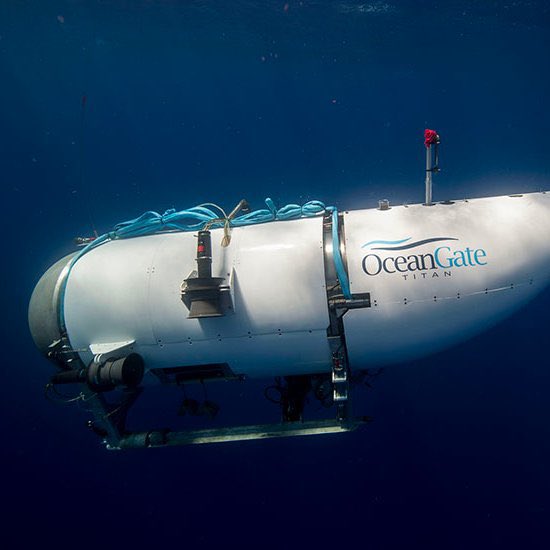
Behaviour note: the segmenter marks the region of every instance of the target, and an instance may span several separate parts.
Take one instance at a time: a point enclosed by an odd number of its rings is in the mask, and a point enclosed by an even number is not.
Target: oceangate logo
[[[370,251],[362,259],[362,269],[369,276],[376,276],[382,273],[393,274],[401,274],[406,281],[410,274],[415,279],[418,271],[422,278],[439,278],[441,270],[444,277],[450,277],[452,268],[468,267],[472,268],[487,265],[487,255],[485,250],[481,248],[473,249],[469,247],[462,248],[451,242],[460,240],[453,237],[434,237],[411,242],[411,237],[400,240],[374,240],[366,243],[361,247]],[[394,252],[411,251],[416,248],[440,242],[447,243],[436,247],[431,252],[421,253],[414,253],[388,254]]]

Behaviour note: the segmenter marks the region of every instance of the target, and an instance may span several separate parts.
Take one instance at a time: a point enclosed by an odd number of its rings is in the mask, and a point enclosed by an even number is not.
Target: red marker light
[[[425,129],[424,134],[424,142],[426,147],[431,147],[429,146],[435,144],[439,143],[439,136],[435,130],[427,129]]]

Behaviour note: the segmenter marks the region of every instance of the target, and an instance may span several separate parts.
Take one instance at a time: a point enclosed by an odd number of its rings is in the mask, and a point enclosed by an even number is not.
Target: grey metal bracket
[[[101,343],[94,343],[90,344],[89,348],[94,357],[96,362],[102,362],[113,356],[119,356],[124,352],[132,351],[135,339],[117,342]]]
[[[333,357],[332,373],[333,393],[333,398],[334,402],[339,403],[347,400],[349,395],[349,385],[348,372],[340,354]]]

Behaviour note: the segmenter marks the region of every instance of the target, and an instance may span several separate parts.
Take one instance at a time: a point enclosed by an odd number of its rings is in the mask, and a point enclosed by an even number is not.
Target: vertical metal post
[[[432,205],[432,146],[431,144],[426,147],[426,168],[425,191],[425,205],[430,206]]]
[[[438,145],[440,142],[439,136],[435,130],[425,129],[424,134],[424,143],[426,147],[426,168],[425,191],[425,201],[424,205],[429,206],[433,205],[432,198],[432,183],[433,173],[439,171],[438,165]],[[435,150],[435,164],[432,156],[432,150]]]

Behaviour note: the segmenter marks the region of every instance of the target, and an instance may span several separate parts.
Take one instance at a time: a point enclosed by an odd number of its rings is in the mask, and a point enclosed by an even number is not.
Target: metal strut
[[[324,219],[323,231],[326,287],[329,312],[329,326],[326,331],[331,353],[331,377],[333,392],[333,400],[337,408],[337,421],[344,422],[349,418],[351,413],[350,372],[343,319],[346,312],[351,309],[370,307],[370,293],[357,294],[345,297],[338,276],[334,260],[334,254],[333,223],[336,218],[338,225],[337,230],[340,242],[344,242],[344,233],[343,216],[339,214],[337,218],[327,214]],[[340,253],[344,266],[347,272],[345,248],[341,247]]]

